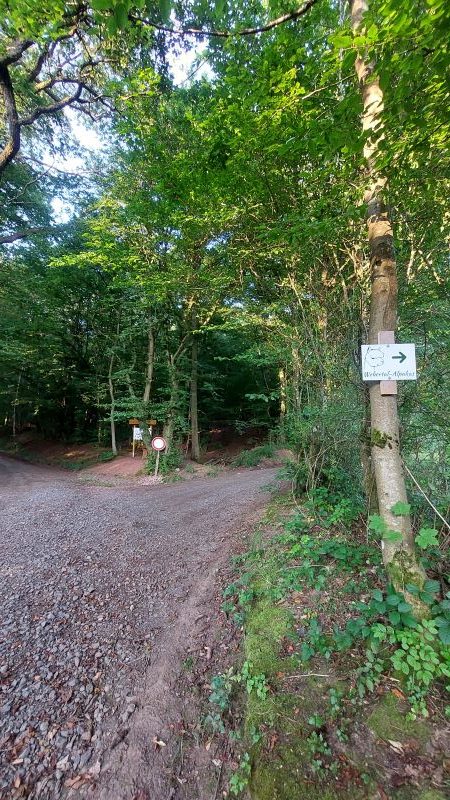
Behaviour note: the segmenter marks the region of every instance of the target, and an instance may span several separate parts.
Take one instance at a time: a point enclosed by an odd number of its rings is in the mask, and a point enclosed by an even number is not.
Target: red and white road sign
[[[151,443],[152,449],[158,452],[163,451],[167,446],[165,439],[161,436],[157,436],[155,437],[154,437]]]

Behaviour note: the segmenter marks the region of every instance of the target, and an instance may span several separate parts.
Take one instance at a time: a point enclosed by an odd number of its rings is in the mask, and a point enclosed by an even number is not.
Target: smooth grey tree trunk
[[[382,115],[383,109],[383,93],[374,70],[375,65],[366,61],[359,53],[354,63],[363,102],[362,126],[368,136],[364,148],[364,155],[368,167],[369,184],[364,197],[366,205],[370,265],[372,286],[369,322],[369,344],[377,344],[379,332],[385,330],[395,331],[397,326],[397,275],[393,231],[389,211],[384,199],[387,183],[386,178],[378,173],[376,161],[380,149],[383,145]],[[398,516],[392,513],[392,507],[398,502],[407,503],[406,487],[400,450],[399,420],[396,395],[381,395],[379,381],[369,384],[371,436],[371,456],[375,474],[379,512],[389,530],[400,534],[396,540],[385,538],[382,542],[383,561],[389,577],[396,590],[405,592],[405,587],[408,582],[422,587],[425,575],[416,558],[413,534],[409,515]],[[368,8],[368,0],[350,0],[351,21],[354,32],[358,32],[363,24],[363,17]],[[425,611],[410,594],[405,593],[419,615]]]
[[[114,388],[112,376],[114,357],[113,353],[110,358],[108,376],[108,383],[110,398],[110,419],[111,441],[111,449],[114,455],[117,455],[116,435],[115,420],[115,401]]]
[[[191,353],[191,368],[190,391],[190,409],[191,431],[191,456],[193,460],[198,462],[200,458],[199,426],[198,423],[198,337],[194,334],[192,338]],[[192,315],[192,327],[194,332],[197,325],[195,310]]]

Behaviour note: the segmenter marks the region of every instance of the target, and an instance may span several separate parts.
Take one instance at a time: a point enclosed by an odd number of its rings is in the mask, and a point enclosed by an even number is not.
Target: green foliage
[[[233,461],[233,466],[240,467],[254,467],[259,465],[264,459],[268,459],[273,457],[275,452],[274,446],[270,444],[266,444],[254,448],[250,450],[243,450]]]
[[[244,752],[240,759],[238,768],[232,775],[229,782],[230,791],[235,796],[236,796],[243,792],[247,787],[249,783],[251,774],[251,761],[249,753]]]

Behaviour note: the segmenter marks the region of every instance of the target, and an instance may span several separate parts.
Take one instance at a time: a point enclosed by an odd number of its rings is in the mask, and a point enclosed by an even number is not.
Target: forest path
[[[168,485],[111,488],[80,484],[70,475],[0,457],[0,599],[2,611],[0,622],[0,799],[85,797],[108,800],[163,800],[170,795],[170,749],[182,702],[173,689],[187,655],[194,648],[197,635],[206,626],[216,590],[216,570],[225,564],[233,549],[235,534],[257,518],[269,496],[260,489],[274,479],[275,469],[232,471],[213,478]],[[169,745],[159,747],[154,737]]]

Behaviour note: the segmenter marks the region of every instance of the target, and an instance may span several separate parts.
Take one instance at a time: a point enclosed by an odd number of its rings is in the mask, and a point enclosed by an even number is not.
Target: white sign
[[[138,427],[134,426],[133,429],[133,440],[136,441],[142,441],[143,437],[142,435],[142,431],[143,430]],[[151,428],[148,429],[150,436],[151,434]]]
[[[361,345],[362,377],[364,381],[417,380],[416,368],[415,344],[410,343],[406,344],[383,344]]]
[[[167,445],[165,440],[162,436],[158,436],[153,438],[151,445],[154,450],[159,452],[165,449]]]

